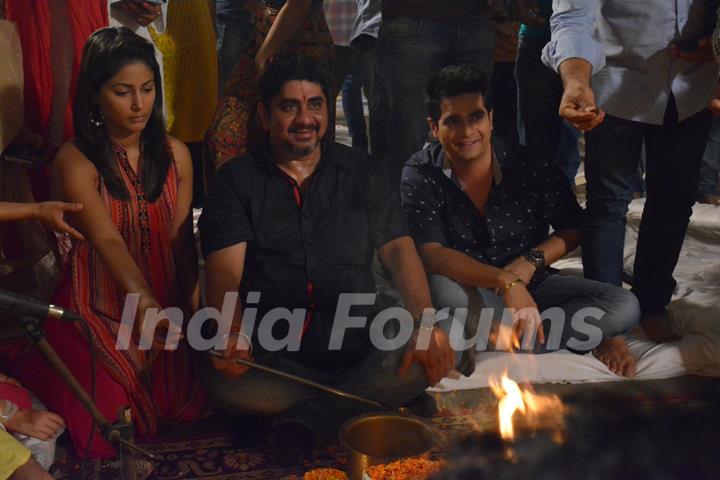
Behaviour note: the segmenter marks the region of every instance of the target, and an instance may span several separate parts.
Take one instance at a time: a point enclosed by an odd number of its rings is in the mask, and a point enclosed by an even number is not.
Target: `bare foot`
[[[665,343],[679,340],[680,337],[675,334],[672,329],[669,318],[666,311],[662,311],[654,314],[644,315],[640,318],[640,323],[648,338],[649,338],[657,343]]]
[[[704,194],[698,198],[698,203],[708,204],[715,205],[720,205],[720,195],[716,194]]]
[[[608,369],[617,375],[629,377],[633,377],[636,372],[636,360],[631,353],[624,337],[618,336],[604,339],[598,347],[593,350],[593,355],[608,367]]]

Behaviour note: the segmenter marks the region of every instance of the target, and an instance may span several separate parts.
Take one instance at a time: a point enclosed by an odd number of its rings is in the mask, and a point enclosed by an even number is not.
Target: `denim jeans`
[[[457,23],[443,23],[409,17],[400,17],[383,20],[379,35],[380,67],[387,89],[390,112],[388,131],[389,144],[385,160],[392,179],[399,181],[401,168],[409,158],[423,147],[428,134],[427,115],[424,103],[424,89],[431,75],[447,65],[459,63],[473,63],[480,66],[489,80],[492,76],[494,49],[494,29],[488,17],[484,12]]]
[[[335,45],[336,56],[334,81],[342,100],[343,111],[347,123],[349,135],[352,141],[352,147],[368,152],[368,143],[362,97],[362,86],[359,74],[360,69],[356,51],[350,47]]]
[[[543,322],[546,341],[542,344],[529,337],[528,345],[522,344],[523,350],[541,353],[567,348],[578,353],[585,353],[596,347],[602,339],[616,336],[627,331],[638,322],[640,313],[638,301],[630,291],[600,282],[563,274],[552,274],[529,290],[541,313],[558,320]],[[447,277],[432,275],[429,280],[434,305],[437,309],[450,308],[453,323],[450,328],[451,346],[456,349],[467,347],[461,343],[472,339],[472,330],[478,334],[473,343],[479,351],[497,347],[489,338],[493,324],[507,323],[511,317],[503,321],[503,315],[506,305],[502,297],[488,289],[462,286]],[[593,337],[587,327],[576,330],[577,323],[572,320],[575,314],[589,307],[598,309],[605,314],[584,317],[587,324],[597,327],[594,331],[603,334]],[[470,329],[464,326],[465,319],[475,322]],[[482,309],[491,309],[492,315],[481,315]],[[461,313],[455,309],[468,309]]]
[[[518,130],[520,143],[528,147],[546,159],[555,159],[566,177],[574,184],[580,161],[577,145],[578,131],[562,120],[558,112],[563,90],[562,82],[558,74],[543,64],[541,60],[541,51],[549,39],[542,37],[520,37],[517,54],[515,70],[518,93]]]
[[[216,37],[218,54],[219,80],[220,93],[222,93],[224,86],[237,62],[240,55],[245,49],[254,30],[254,25],[250,13],[243,8],[246,2],[243,0],[224,0],[223,3],[229,4],[233,4],[234,8],[225,8],[233,13],[231,15],[219,13],[216,16]]]
[[[338,431],[343,422],[357,415],[370,412],[374,408],[353,400],[347,400],[272,374],[253,369],[237,377],[228,377],[219,372],[207,362],[204,367],[206,386],[211,401],[215,406],[226,410],[232,414],[244,414],[273,416],[272,425],[276,426],[285,423],[300,423],[308,429],[321,446],[336,439]],[[405,405],[419,396],[429,387],[424,370],[417,362],[401,377],[398,373],[406,348],[384,351],[369,347],[363,360],[350,369],[338,369],[330,365],[325,369],[314,368],[289,359],[277,354],[265,353],[254,360],[260,364],[293,374],[395,407]],[[456,355],[456,367],[468,376],[474,369],[474,363],[470,363],[470,353],[459,351]],[[448,318],[437,325],[449,332],[452,320]],[[394,332],[387,331],[386,338],[394,338]]]
[[[656,312],[669,303],[676,284],[673,275],[697,193],[700,163],[705,147],[711,116],[707,109],[679,122],[672,97],[662,126],[630,121],[606,114],[603,123],[586,134],[586,151],[587,207],[584,219],[582,249],[585,277],[621,286],[623,270],[623,251],[627,210],[635,183],[643,140],[646,148],[646,179],[647,197],[641,221],[634,265],[633,291],[637,296],[644,314]]]
[[[388,127],[389,103],[385,83],[380,71],[378,47],[376,42],[372,45],[362,50],[357,50],[357,57],[358,73],[368,101],[369,133],[369,145],[370,153],[375,159],[384,160],[386,156],[388,141]]]
[[[710,194],[716,194],[718,185],[718,177],[720,173],[720,117],[713,118],[705,150],[700,168],[700,176],[698,192],[698,198]]]

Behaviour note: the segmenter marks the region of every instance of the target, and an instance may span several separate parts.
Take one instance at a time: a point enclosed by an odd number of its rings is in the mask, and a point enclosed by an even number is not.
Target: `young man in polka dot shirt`
[[[496,333],[500,324],[512,326],[512,341],[506,347],[539,353],[565,347],[578,353],[592,352],[616,374],[630,376],[635,374],[635,362],[622,335],[639,320],[639,306],[633,294],[621,288],[573,276],[559,274],[547,266],[579,246],[582,213],[569,183],[553,163],[540,158],[521,147],[512,147],[492,136],[493,115],[485,77],[476,66],[456,65],[444,68],[432,78],[426,89],[427,122],[438,142],[415,154],[404,167],[401,186],[403,204],[416,244],[429,275],[434,305],[437,309],[449,307],[457,327],[451,331],[451,345],[457,346],[468,341],[476,342],[478,351],[488,345],[488,336],[497,340],[490,348],[503,348]],[[480,315],[478,331],[470,327],[474,322],[463,320]],[[587,307],[595,307],[594,314],[588,315]]]

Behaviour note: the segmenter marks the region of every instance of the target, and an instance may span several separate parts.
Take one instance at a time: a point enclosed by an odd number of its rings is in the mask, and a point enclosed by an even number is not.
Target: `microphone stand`
[[[159,456],[145,449],[138,446],[134,443],[134,432],[129,407],[123,410],[119,421],[111,424],[105,417],[79,382],[47,340],[41,326],[41,318],[24,315],[17,315],[22,324],[29,339],[41,352],[67,385],[83,406],[90,414],[94,420],[103,438],[116,447],[122,464],[122,477],[127,480],[136,480],[136,471],[133,454],[139,454],[152,460],[161,460]]]

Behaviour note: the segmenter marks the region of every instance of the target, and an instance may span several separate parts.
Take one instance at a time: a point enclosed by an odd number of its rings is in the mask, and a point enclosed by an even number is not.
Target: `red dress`
[[[75,0],[63,2],[65,12],[56,19],[51,11],[50,0],[5,0],[5,9],[6,19],[16,23],[22,47],[24,79],[24,127],[41,136],[46,144],[45,155],[48,162],[55,156],[57,145],[47,145],[50,128],[53,97],[58,84],[66,85],[68,98],[59,98],[64,104],[55,122],[63,121],[63,142],[73,137],[72,107],[80,66],[83,48],[89,36],[96,30],[108,26],[108,9],[106,0]],[[42,170],[29,172],[33,190],[37,201],[47,200],[49,196],[49,182],[50,172],[49,168]],[[58,50],[62,50],[71,49],[72,66],[68,65],[69,72],[58,66],[63,72],[53,71],[52,55],[59,56]],[[63,32],[53,38],[53,31]],[[69,34],[68,40],[64,40],[64,32]],[[60,117],[64,109],[64,118]]]
[[[198,379],[199,353],[192,351],[184,340],[176,351],[140,351],[134,341],[127,350],[116,350],[116,342],[126,296],[88,242],[75,241],[68,260],[67,268],[55,297],[55,303],[69,308],[81,314],[91,326],[97,355],[96,400],[100,409],[111,422],[115,420],[120,406],[130,405],[138,434],[150,434],[156,432],[158,420],[191,421],[199,415],[206,399]],[[126,151],[118,144],[115,149],[119,172],[130,194],[131,200],[124,201],[113,198],[102,184],[99,189],[107,211],[123,238],[129,252],[151,288],[154,297],[163,308],[182,305],[173,261],[171,231],[177,200],[177,172],[173,161],[160,197],[151,203],[145,200],[143,188],[127,159]],[[35,352],[21,361],[18,376],[19,380],[42,400],[48,408],[64,418],[78,454],[85,455],[92,421],[89,415],[39,353]],[[48,318],[44,325],[48,340],[89,392],[90,381],[90,352],[87,339],[78,326]],[[102,458],[115,455],[112,448],[96,435],[89,452],[91,457]],[[190,321],[186,313],[184,324]]]

